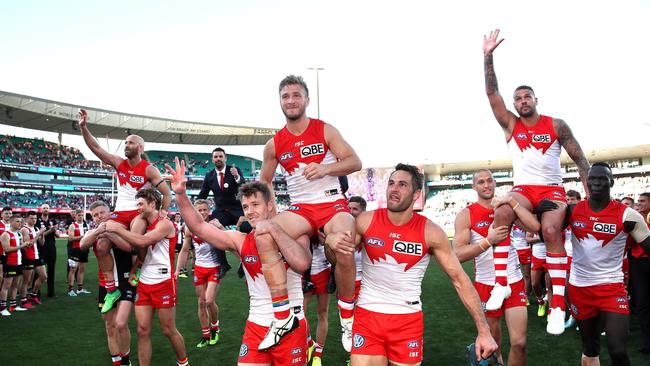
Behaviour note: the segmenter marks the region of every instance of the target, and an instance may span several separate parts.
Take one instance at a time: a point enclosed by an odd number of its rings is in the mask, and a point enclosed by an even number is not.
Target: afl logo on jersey
[[[279,161],[282,162],[292,159],[294,156],[295,155],[291,152],[285,152],[280,156]]]
[[[122,172],[120,172],[119,171],[118,176],[122,178],[126,178],[126,174]]]
[[[527,134],[523,132],[519,132],[521,133],[518,133],[515,137],[520,140],[527,140]]]
[[[551,139],[550,134],[539,134],[541,135],[534,134],[532,137],[533,142],[544,143],[550,143],[551,141]]]
[[[482,221],[478,223],[474,226],[479,229],[482,228],[487,227],[491,224],[490,223],[489,221]]]
[[[593,231],[596,232],[610,234],[615,234],[616,232],[616,224],[600,223],[594,223],[593,227]]]
[[[366,239],[366,244],[372,247],[375,247],[380,248],[385,246],[384,241],[378,238],[374,237],[370,237]]]
[[[144,177],[140,176],[131,176],[130,179],[131,182],[140,184],[144,183]]]
[[[257,263],[258,259],[258,257],[253,255],[247,255],[246,257],[245,255],[244,262],[246,263],[250,263],[252,264]]]
[[[392,247],[393,252],[410,255],[417,256],[422,256],[422,244],[420,243],[408,242],[395,240],[393,244],[393,249]]]
[[[319,144],[314,144],[305,146],[300,148],[301,156],[303,158],[308,157],[313,155],[324,154],[324,145],[321,143],[317,143]]]
[[[573,227],[580,228],[586,228],[586,224],[584,222],[580,221],[575,221],[572,225]]]

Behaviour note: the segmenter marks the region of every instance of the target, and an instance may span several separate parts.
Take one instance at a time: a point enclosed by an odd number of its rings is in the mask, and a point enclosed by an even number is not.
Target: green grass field
[[[56,286],[57,298],[45,300],[42,306],[24,313],[15,313],[10,317],[0,319],[0,336],[2,343],[0,354],[0,366],[24,365],[110,365],[103,324],[97,309],[97,264],[92,254],[88,265],[86,286],[93,294],[74,298],[67,296],[65,242],[58,241]],[[221,338],[217,346],[201,349],[194,348],[200,336],[200,328],[196,312],[196,299],[190,279],[179,279],[178,288],[177,327],[184,336],[190,362],[193,366],[208,365],[235,365],[248,309],[248,298],[244,281],[238,279],[234,270],[229,272],[222,283],[218,298],[220,310]],[[425,319],[424,365],[467,365],[465,348],[476,336],[474,326],[445,275],[432,263],[423,282],[423,299]],[[544,320],[536,316],[536,306],[529,308],[528,365],[578,365],[580,361],[580,341],[578,331],[569,328],[561,337],[546,336]],[[346,355],[341,347],[335,301],[332,297],[330,305],[330,330],[323,358],[324,365],[345,365]],[[174,365],[174,355],[165,337],[154,327],[152,365]],[[648,358],[638,353],[639,327],[633,316],[631,341],[629,347],[632,365],[648,364]],[[135,322],[132,318],[132,359],[137,366]],[[606,354],[606,339],[602,337],[601,363],[608,366],[609,360]],[[309,310],[310,319],[315,319],[315,300]],[[238,260],[228,254],[233,268],[237,268]],[[464,267],[471,272],[470,263]]]

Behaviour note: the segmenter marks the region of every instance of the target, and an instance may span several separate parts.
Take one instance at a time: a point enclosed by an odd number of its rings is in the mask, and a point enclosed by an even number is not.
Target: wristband
[[[479,246],[483,252],[487,250],[487,248],[484,248],[482,245],[482,241],[479,241],[478,246],[479,244]],[[487,243],[487,239],[485,239],[486,241]]]
[[[520,206],[520,204],[518,201],[517,203],[513,208],[512,207],[513,211]]]

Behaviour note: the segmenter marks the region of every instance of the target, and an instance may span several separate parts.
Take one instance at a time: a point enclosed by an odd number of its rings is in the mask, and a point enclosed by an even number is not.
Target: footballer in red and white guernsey
[[[161,217],[159,212],[162,202],[160,194],[153,188],[140,189],[136,194],[137,206],[140,218],[144,219],[148,225],[144,235],[132,232],[116,221],[111,220],[99,226],[105,226],[105,233],[112,242],[121,247],[129,244],[134,247],[146,249],[146,256],[141,268],[135,305],[135,315],[138,331],[138,351],[139,365],[150,366],[152,352],[151,331],[154,314],[157,312],[161,331],[168,339],[177,358],[177,366],[189,366],[183,337],[176,328],[176,279],[174,275],[174,261],[176,233],[173,223],[166,217]]]
[[[37,215],[35,211],[29,211],[26,215],[24,221],[24,225],[21,231],[23,238],[33,243],[33,245],[26,247],[24,251],[25,257],[23,261],[24,263],[23,283],[21,287],[21,295],[29,300],[32,304],[37,305],[41,303],[38,295],[41,285],[47,278],[45,267],[45,263],[40,254],[38,242],[42,237],[45,229],[41,228],[37,231],[35,227],[37,219]],[[38,277],[32,282],[32,276],[35,271]],[[28,287],[31,287],[31,292],[27,294]]]
[[[201,328],[201,338],[195,347],[202,348],[211,345],[216,345],[219,338],[219,309],[215,301],[219,288],[220,281],[218,277],[220,270],[220,263],[216,252],[211,245],[195,235],[185,226],[183,244],[178,256],[175,272],[175,277],[178,278],[182,268],[186,268],[187,260],[191,248],[194,254],[193,283],[198,301],[198,315]],[[193,205],[206,222],[209,221],[211,211],[209,203],[206,199],[197,199]]]
[[[9,229],[10,225],[10,219],[12,215],[12,207],[6,206],[2,208],[0,224],[0,235],[2,235],[5,231]],[[4,273],[4,267],[6,260],[6,254],[0,244],[0,286],[2,285]]]
[[[609,354],[613,365],[630,365],[626,344],[629,337],[629,306],[622,267],[625,254],[627,238],[631,236],[647,254],[650,254],[650,232],[643,217],[638,212],[611,198],[610,191],[614,181],[611,169],[607,163],[594,163],[589,171],[587,181],[589,192],[588,199],[569,207],[569,222],[573,235],[573,257],[568,290],[571,301],[570,309],[578,324],[582,337],[582,366],[599,365],[600,341],[601,327],[604,323]]]
[[[68,295],[74,297],[78,294],[89,294],[90,292],[83,288],[86,264],[88,261],[88,250],[82,250],[80,247],[80,242],[88,228],[87,224],[84,220],[85,212],[81,209],[75,209],[70,212],[74,221],[68,226],[68,240],[69,244],[68,251]],[[75,290],[74,285],[75,279],[77,283],[77,289]]]
[[[386,195],[387,208],[362,213],[356,220],[356,238],[352,238],[349,233],[330,234],[327,238],[328,244],[340,245],[344,240],[346,245],[359,243],[363,248],[361,288],[355,311],[351,365],[419,365],[423,359],[423,334],[424,328],[421,298],[421,284],[432,254],[450,279],[474,321],[478,331],[476,342],[476,358],[486,358],[497,350],[497,344],[492,337],[476,291],[449,245],[447,236],[441,228],[425,217],[413,211],[413,205],[422,193],[424,178],[415,166],[398,164],[388,180]]]
[[[4,272],[4,279],[1,285],[0,294],[0,314],[3,316],[11,316],[7,306],[7,297],[10,289],[16,286],[17,281],[22,274],[22,255],[21,250],[35,243],[29,242],[24,243],[20,232],[22,225],[22,216],[15,214],[10,217],[9,226],[0,236],[0,243],[6,256],[5,264],[3,268]],[[28,309],[18,306],[15,311],[23,311]]]
[[[287,184],[291,206],[273,218],[294,240],[303,235],[313,236],[320,228],[327,235],[334,233],[350,232],[354,235],[355,226],[353,217],[349,212],[347,200],[343,194],[339,178],[361,169],[361,162],[353,148],[347,143],[335,127],[318,119],[310,118],[305,113],[310,101],[308,88],[301,76],[288,75],[279,84],[280,107],[286,118],[286,125],[271,139],[265,144],[260,180],[269,185],[271,191],[276,168],[280,165]],[[337,285],[337,294],[342,333],[342,343],[345,350],[349,352],[351,345],[351,328],[353,320],[355,274],[354,247],[332,247],[336,260],[335,276]],[[285,286],[286,274],[282,266],[269,265],[278,261],[276,253],[261,253],[265,277],[271,288],[272,296],[281,303],[286,301],[287,291]],[[258,245],[269,247],[265,242],[274,241],[268,234],[257,238]],[[276,319],[286,324],[294,322],[290,316],[286,319]]]
[[[524,277],[519,267],[519,256],[514,246],[508,245],[492,249],[492,245],[508,238],[510,234],[508,226],[493,227],[494,215],[494,207],[503,204],[509,204],[520,217],[519,219],[528,230],[539,231],[540,224],[532,213],[522,207],[510,196],[494,197],[496,182],[488,169],[482,169],[474,172],[472,187],[477,193],[478,201],[461,210],[456,217],[453,247],[456,255],[461,262],[474,259],[475,286],[480,297],[493,336],[499,346],[497,357],[503,365],[500,320],[505,316],[510,342],[508,365],[519,366],[526,364],[527,301]],[[512,293],[498,308],[488,307],[490,293],[495,284],[496,271],[504,271]]]
[[[131,334],[128,324],[131,311],[135,299],[136,289],[129,283],[128,278],[132,263],[132,255],[115,247],[110,250],[115,263],[113,280],[119,284],[121,295],[116,305],[106,313],[101,314],[105,324],[108,346],[113,366],[124,365],[130,365],[130,352]],[[94,201],[89,208],[94,222],[98,225],[110,219],[110,210],[107,204],[102,201]],[[92,247],[96,253],[95,244],[102,229],[95,229],[87,231],[80,243],[80,249],[87,250]],[[98,271],[99,288],[98,293],[98,310],[102,309],[106,292],[106,282],[102,272]]]
[[[562,171],[560,163],[561,148],[565,149],[567,153],[576,165],[583,186],[587,192],[587,175],[589,163],[567,123],[561,119],[540,115],[537,110],[538,101],[533,90],[530,86],[523,85],[516,88],[513,96],[515,109],[518,115],[508,110],[500,93],[494,68],[493,52],[504,39],[499,39],[499,29],[484,38],[483,46],[486,93],[493,113],[505,136],[512,161],[514,185],[510,193],[522,206],[530,211],[534,209],[544,200],[548,199],[556,203],[558,208],[544,213],[541,218],[542,232],[547,250],[547,262],[553,288],[553,295],[550,301],[551,310],[546,329],[549,334],[556,335],[563,334],[566,308],[564,297],[566,282],[567,258],[562,237],[562,228],[565,216],[565,194],[562,184]],[[495,209],[495,226],[511,225],[515,219],[515,214],[510,207],[504,205]],[[497,301],[503,301],[508,294],[506,277],[496,276],[497,283],[491,295]],[[505,240],[494,247],[508,245]]]
[[[157,168],[141,158],[145,143],[141,136],[129,135],[126,139],[124,145],[124,159],[103,149],[95,138],[90,132],[87,125],[89,117],[87,112],[81,108],[79,112],[79,126],[85,142],[90,149],[102,162],[115,168],[119,184],[117,188],[117,198],[111,219],[119,223],[125,228],[130,229],[139,234],[143,234],[147,225],[145,221],[137,218],[138,214],[137,204],[135,196],[139,190],[153,186],[163,194],[162,204],[159,214],[161,218],[166,217],[171,200],[171,192]],[[113,280],[113,258],[110,254],[111,243],[101,237],[96,246],[99,269],[103,272],[107,282],[106,287],[107,293],[102,311],[107,313],[120,296],[120,292]],[[143,261],[146,254],[142,249],[138,254],[138,266]],[[125,246],[124,250],[130,250]]]
[[[171,174],[173,188],[179,209],[189,230],[198,237],[219,249],[231,251],[240,257],[247,283],[250,299],[250,308],[239,353],[238,364],[250,366],[256,365],[299,366],[306,364],[307,328],[302,307],[303,299],[301,273],[305,272],[311,264],[311,254],[309,250],[309,238],[305,235],[294,241],[277,223],[270,220],[275,209],[272,194],[266,183],[254,182],[240,186],[239,197],[245,217],[255,230],[248,234],[235,231],[224,231],[207,222],[192,205],[186,193],[185,182],[186,182],[184,162],[176,159],[176,168],[165,165]],[[257,232],[272,235],[280,247],[274,249],[276,253],[283,252],[282,256],[277,255],[277,265],[282,266],[286,271],[288,295],[287,301],[278,304],[273,298],[268,284],[262,272],[261,251],[256,241]],[[276,319],[286,317],[289,312],[294,314],[295,324],[291,324],[280,332],[275,328],[280,324]],[[265,342],[268,333],[281,334],[281,338]],[[267,247],[262,249],[266,251],[272,251]],[[275,315],[278,311],[286,314]]]

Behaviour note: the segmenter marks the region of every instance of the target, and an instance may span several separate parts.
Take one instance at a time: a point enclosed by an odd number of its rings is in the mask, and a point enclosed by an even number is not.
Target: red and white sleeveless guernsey
[[[117,190],[117,198],[114,211],[131,211],[137,209],[137,201],[135,197],[137,192],[141,189],[149,187],[151,185],[146,176],[146,169],[150,164],[145,160],[140,161],[136,166],[132,167],[125,158],[117,168],[117,175],[119,184]]]
[[[80,224],[76,222],[71,223],[74,227],[74,235],[78,237],[84,235],[84,229],[83,224]],[[79,249],[80,247],[80,238],[79,240],[71,241],[71,248],[74,249]]]
[[[494,210],[486,208],[478,203],[473,203],[467,207],[470,213],[471,236],[470,243],[476,244],[487,237],[488,230],[494,219]],[[474,258],[475,274],[475,281],[486,285],[495,286],[495,267],[494,250],[489,249],[483,252]],[[516,250],[513,245],[508,245],[507,267],[506,274],[508,283],[514,283],[523,279]],[[506,240],[510,241],[510,236]]]
[[[399,226],[394,225],[388,218],[388,210],[384,208],[375,211],[371,222],[363,237],[363,262],[361,288],[357,305],[367,310],[385,314],[405,314],[419,312],[422,308],[420,300],[422,279],[425,273],[431,257],[425,238],[425,229],[427,218],[414,212],[412,219],[406,224]]]
[[[310,204],[332,202],[343,198],[338,177],[328,175],[319,179],[307,180],[302,174],[305,167],[310,163],[327,164],[335,163],[337,159],[326,144],[324,133],[325,123],[317,119],[310,119],[308,127],[301,135],[297,136],[288,131],[286,126],[274,135],[275,155],[277,160],[281,166],[286,182],[291,204],[305,203]]]
[[[241,249],[240,256],[246,278],[248,291],[250,298],[250,307],[248,321],[257,324],[261,326],[268,327],[274,319],[273,306],[270,291],[262,272],[262,267],[253,232],[246,235]],[[305,318],[302,311],[303,297],[301,275],[297,273],[287,265],[287,287],[290,306],[292,309],[299,308],[302,310],[297,315],[299,319]]]
[[[193,234],[191,234],[193,249],[194,247],[194,264],[201,267],[208,268],[214,268],[220,266],[215,252],[211,249],[212,247],[209,243],[205,242],[197,236]]]
[[[38,245],[34,241],[34,240],[36,236],[36,231],[34,227],[30,227],[27,225],[22,225],[24,226],[22,227],[27,229],[29,233],[29,241],[35,243],[29,247],[24,248],[25,259],[31,260],[35,260],[40,259],[40,255],[38,249]]]
[[[149,285],[154,285],[172,279],[174,270],[173,266],[174,262],[174,247],[169,244],[175,238],[175,234],[171,237],[167,237],[162,239],[156,243],[147,247],[147,254],[141,270],[140,282]],[[154,230],[158,223],[166,219],[160,219],[158,216],[155,221],[147,228],[147,232]]]
[[[9,231],[10,224],[8,223],[3,222],[5,221],[0,220],[0,235],[2,235],[5,231]],[[3,256],[5,253],[3,248],[0,244],[0,256]]]
[[[11,266],[18,266],[22,264],[22,254],[20,249],[16,251],[6,253],[6,265]],[[22,241],[22,237],[20,233],[10,231],[9,229],[5,231],[9,236],[10,240],[9,241],[9,247],[17,247],[21,245]]]
[[[507,141],[513,167],[514,185],[560,185],[562,181],[562,175],[560,163],[561,146],[553,127],[553,118],[542,115],[534,126],[527,126],[518,118],[515,124],[511,136]]]
[[[622,269],[628,235],[623,229],[623,221],[627,210],[632,209],[612,199],[607,207],[599,212],[593,212],[586,201],[581,201],[574,207],[570,219],[570,226],[573,234],[572,238],[573,244],[573,258],[569,280],[570,284],[579,287],[593,286],[602,284],[623,283],[624,275]]]

